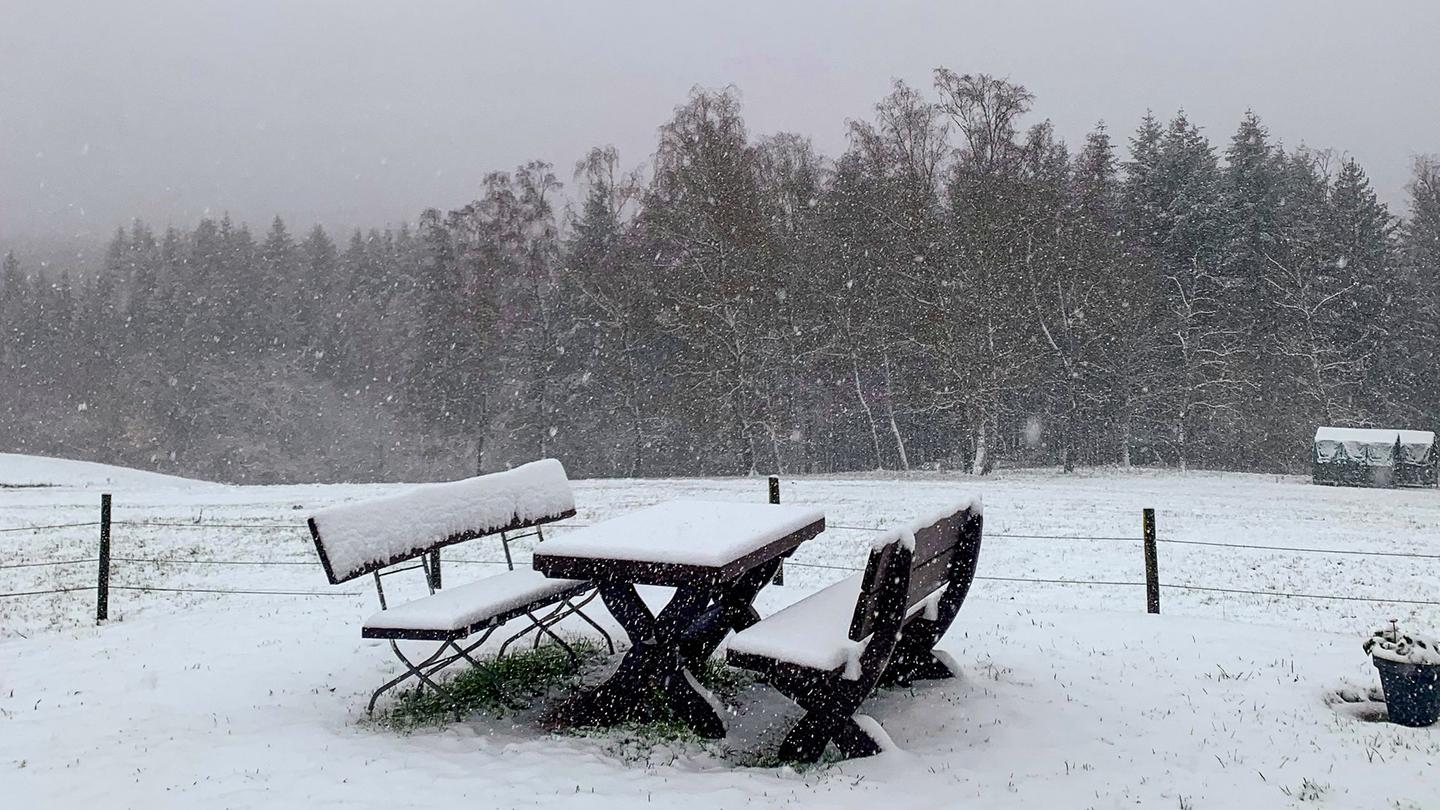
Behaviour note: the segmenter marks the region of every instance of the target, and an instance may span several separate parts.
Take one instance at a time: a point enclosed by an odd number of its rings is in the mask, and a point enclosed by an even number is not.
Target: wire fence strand
[[[1161,588],[1193,591],[1294,598],[1299,598],[1356,602],[1417,605],[1424,606],[1440,606],[1440,601],[1349,596],[1341,595],[1295,593],[1285,592],[1178,584],[1161,583]]]
[[[127,520],[114,520],[111,525],[157,527],[185,529],[233,528],[246,529],[289,530],[308,532],[308,526],[303,524],[273,523],[224,523],[153,521]]]
[[[1048,584],[1103,586],[1145,586],[1146,582],[1138,581],[1081,580],[1014,577],[976,576],[975,580],[1010,582],[1018,582]]]
[[[787,559],[784,564],[787,568],[792,566],[799,567],[847,571],[852,572],[857,572],[863,570],[859,567],[829,564],[812,563]]]
[[[333,597],[345,596],[350,597],[363,595],[356,591],[343,591],[329,592],[252,589],[183,588],[151,586],[110,585],[112,590],[156,592],[191,593],[262,595],[312,596]]]
[[[58,524],[12,527],[0,528],[0,533],[35,531],[72,528],[95,527],[100,525],[98,521],[92,521],[90,522],[83,522]]]
[[[1440,606],[1440,601],[1310,593],[1173,583],[1161,583],[1161,589],[1269,597],[1426,606]],[[1157,542],[1166,544],[1298,553],[1440,560],[1440,554],[1313,547],[1298,547],[1216,541],[1156,538]],[[275,596],[359,596],[359,591],[314,591],[275,589],[244,589],[111,585],[112,590],[124,591]],[[111,557],[112,562],[163,565],[264,566],[318,567],[317,560],[235,560],[169,557]],[[111,525],[183,529],[246,529],[309,532],[306,524],[225,522],[216,523],[157,520],[115,520]],[[975,580],[1075,586],[1134,587],[1145,586],[1144,581],[1096,580],[1032,577],[976,576]],[[1142,542],[1138,536],[1038,534],[994,532],[985,536],[1000,539]],[[98,520],[0,528],[0,533],[31,532],[100,526]],[[96,563],[98,557],[0,564],[0,570],[22,569]],[[59,594],[97,590],[95,585],[0,593],[0,598]],[[864,570],[859,566],[788,560],[786,566],[852,572]],[[452,558],[443,562],[460,565],[506,565],[512,562],[496,559]],[[887,530],[883,527],[829,523],[830,529],[876,533]],[[590,523],[555,523],[546,529],[586,528]],[[529,561],[518,557],[512,564],[525,565]]]
[[[219,565],[242,566],[296,566],[319,567],[319,560],[311,561],[296,560],[292,561],[234,560],[168,558],[111,557],[112,562],[189,565]]]
[[[96,586],[84,586],[41,590],[18,592],[4,593],[0,593],[0,598],[42,595],[49,594],[67,593],[81,591],[94,591]]]
[[[13,563],[0,565],[0,570],[55,566],[60,565],[88,563],[94,563],[98,562],[98,558],[78,558],[73,559],[19,563]]]
[[[1121,541],[1140,542],[1142,538],[1135,536],[1030,534],[987,532],[984,537],[991,538],[1014,539],[1082,540],[1099,541]],[[826,529],[869,532],[876,533],[887,531],[885,527],[862,526],[827,523]]]
[[[1295,547],[1253,544],[1231,543],[1216,541],[1182,540],[1157,538],[1156,542],[1170,544],[1200,546],[1281,551],[1287,552],[1333,554],[1401,558],[1440,559],[1440,554],[1429,554],[1406,552],[1373,551],[1311,547]]]
[[[1102,541],[1113,541],[1142,542],[1143,538],[1134,536],[1108,536],[1074,535],[1021,534],[1003,533],[990,533],[985,536],[994,538],[1011,539],[1071,540]]]

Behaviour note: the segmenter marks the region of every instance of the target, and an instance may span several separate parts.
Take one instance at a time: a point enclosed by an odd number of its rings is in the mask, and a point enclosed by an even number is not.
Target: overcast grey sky
[[[832,157],[844,149],[845,120],[867,116],[894,76],[927,88],[932,67],[1007,75],[1037,94],[1036,117],[1049,117],[1072,145],[1100,118],[1123,140],[1148,107],[1167,118],[1180,105],[1222,146],[1247,107],[1259,112],[1275,137],[1287,143],[1334,148],[1359,158],[1385,200],[1400,204],[1412,155],[1440,151],[1440,2],[1274,2],[1099,0],[1083,2],[515,2],[64,2],[0,0],[0,239],[103,233],[137,215],[161,227],[224,211],[261,228],[278,212],[296,228],[318,221],[330,226],[379,225],[413,219],[424,206],[456,207],[471,198],[483,173],[537,157],[553,161],[567,180],[571,164],[593,144],[614,143],[627,163],[640,162],[653,150],[655,131],[693,85],[739,85],[752,135],[790,129],[809,135]]]

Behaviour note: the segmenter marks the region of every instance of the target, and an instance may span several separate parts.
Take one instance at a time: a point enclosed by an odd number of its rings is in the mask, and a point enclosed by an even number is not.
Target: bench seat
[[[727,644],[727,654],[739,659],[750,656],[775,660],[814,670],[829,671],[845,668],[844,678],[853,680],[859,678],[859,659],[869,639],[854,641],[849,636],[853,608],[860,596],[864,579],[864,573],[857,573],[806,597],[736,634]],[[913,617],[933,603],[936,594],[910,607],[906,619]]]
[[[590,589],[589,582],[548,578],[534,570],[521,569],[500,573],[463,586],[449,588],[419,599],[375,613],[362,624],[362,636],[366,638],[445,639],[466,636],[481,628],[503,623],[532,609],[582,594]]]
[[[730,642],[726,657],[731,664],[760,673],[767,682],[806,711],[780,744],[781,761],[816,762],[832,740],[846,757],[870,756],[894,745],[876,722],[856,713],[875,688],[883,684],[907,685],[916,679],[951,678],[955,673],[947,657],[933,649],[952,623],[974,579],[981,539],[982,519],[978,503],[967,501],[930,514],[905,528],[881,533],[873,539],[864,572],[836,583],[740,631]]]

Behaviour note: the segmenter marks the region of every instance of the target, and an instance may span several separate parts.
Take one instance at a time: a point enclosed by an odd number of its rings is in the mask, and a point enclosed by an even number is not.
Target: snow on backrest
[[[850,639],[860,641],[869,636],[878,614],[880,596],[885,584],[895,574],[898,564],[895,557],[902,555],[907,568],[915,547],[914,534],[907,529],[891,529],[880,534],[873,539],[858,598],[852,616],[849,635]]]
[[[916,521],[911,527],[917,545],[912,564],[910,583],[906,601],[908,606],[917,605],[957,577],[964,579],[973,577],[981,540],[978,505],[960,503]]]
[[[913,521],[905,527],[880,534],[873,542],[862,585],[850,626],[850,638],[858,642],[869,636],[876,621],[882,587],[886,578],[895,575],[896,558],[900,549],[908,553],[903,555],[906,565],[912,567],[910,587],[904,595],[905,607],[926,596],[948,578],[951,570],[949,564],[954,555],[969,539],[971,547],[964,549],[966,563],[972,577],[974,560],[978,554],[978,524],[974,523],[983,510],[978,498],[956,502],[946,508],[934,510]]]
[[[434,548],[506,530],[522,528],[574,515],[574,496],[562,464],[556,459],[544,459],[502,472],[451,482],[424,485],[405,493],[360,503],[336,506],[317,511],[310,519],[311,532],[330,583],[339,583],[419,555]]]

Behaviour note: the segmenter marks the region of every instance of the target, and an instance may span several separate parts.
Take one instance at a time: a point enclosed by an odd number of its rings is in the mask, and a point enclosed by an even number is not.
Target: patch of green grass
[[[729,666],[718,658],[712,658],[707,660],[693,672],[696,679],[717,696],[728,701],[733,700],[742,691],[754,682],[753,678],[743,670]]]
[[[407,689],[380,718],[380,723],[402,730],[451,722],[458,711],[461,716],[477,714],[502,716],[527,709],[552,690],[577,688],[583,670],[603,657],[602,649],[595,643],[583,639],[567,641],[579,657],[578,663],[557,645],[544,645],[536,649],[526,649],[485,661],[441,682],[454,698],[454,702],[426,688]]]
[[[571,728],[570,732],[579,736],[607,738],[617,745],[621,756],[628,759],[643,759],[645,750],[655,747],[679,743],[702,745],[710,742],[697,734],[686,724],[677,718],[671,710],[662,692],[656,687],[636,696],[632,710],[637,717],[647,718],[606,726],[587,726]],[[723,702],[730,702],[753,680],[742,671],[728,666],[720,659],[712,657],[691,671],[696,680]]]

